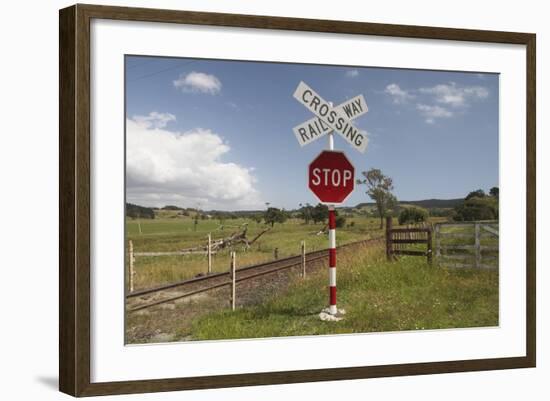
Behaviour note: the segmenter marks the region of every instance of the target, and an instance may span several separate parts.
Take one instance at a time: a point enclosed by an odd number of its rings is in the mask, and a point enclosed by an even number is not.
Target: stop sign
[[[310,163],[308,171],[308,185],[310,189],[322,203],[335,204],[342,203],[350,195],[354,188],[354,168],[343,152],[324,150]]]

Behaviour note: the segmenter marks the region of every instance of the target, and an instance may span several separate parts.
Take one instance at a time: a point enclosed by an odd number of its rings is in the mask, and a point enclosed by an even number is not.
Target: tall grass
[[[134,252],[170,252],[206,244],[208,232],[212,234],[213,239],[227,237],[233,232],[241,230],[244,223],[248,224],[247,238],[252,239],[267,226],[259,224],[247,219],[227,220],[221,228],[216,220],[200,220],[195,230],[192,218],[165,218],[150,220],[127,220],[127,239],[133,241]],[[300,244],[302,240],[306,241],[307,252],[327,248],[327,235],[314,235],[324,228],[322,224],[303,224],[301,220],[292,219],[283,224],[276,224],[248,249],[238,245],[233,249],[237,252],[237,263],[239,267],[273,260],[275,248],[279,258],[300,254]],[[199,274],[207,273],[207,257],[202,254],[171,256],[136,256],[134,267],[136,274],[134,278],[135,289],[139,289],[191,278]],[[338,245],[382,235],[377,219],[363,218],[348,219],[348,223],[354,222],[353,226],[349,225],[338,230]],[[213,256],[213,272],[228,271],[230,260],[229,249],[221,251]],[[137,224],[141,225],[141,235]]]
[[[352,333],[494,326],[498,325],[498,271],[460,270],[448,270],[428,265],[423,257],[403,257],[397,262],[386,262],[382,247],[368,248],[341,256],[338,262],[338,307],[346,309],[345,319],[339,322],[323,322],[317,316],[327,302],[328,298],[326,270],[308,276],[306,280],[297,280],[282,294],[276,294],[261,304],[242,308],[234,312],[227,310],[211,313],[196,319],[191,326],[191,338],[197,340],[214,339],[249,338],[346,333]]]

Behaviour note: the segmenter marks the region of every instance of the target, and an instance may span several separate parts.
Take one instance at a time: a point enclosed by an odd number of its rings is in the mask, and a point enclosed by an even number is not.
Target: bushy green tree
[[[482,197],[471,197],[465,200],[464,204],[456,207],[452,216],[453,220],[458,221],[467,221],[490,220],[498,219],[499,215],[499,211],[498,198],[486,196]]]
[[[277,208],[271,207],[269,207],[266,211],[264,215],[264,219],[266,223],[267,224],[271,224],[272,228],[273,227],[275,223],[284,223],[287,219],[287,215],[285,211]]]
[[[309,223],[312,219],[313,211],[314,207],[308,203],[304,205],[300,204],[300,208],[298,212],[298,217],[304,220],[305,224],[309,224]]]
[[[483,198],[487,195],[485,193],[482,189],[478,189],[469,193],[466,197],[465,200],[468,200],[475,197],[476,198]]]
[[[318,203],[312,210],[312,218],[314,223],[323,222],[327,220],[328,218],[329,210],[328,206],[320,203]]]
[[[428,211],[423,208],[414,206],[412,207],[407,207],[402,210],[399,215],[398,220],[400,225],[412,223],[415,223],[427,221],[428,217]]]

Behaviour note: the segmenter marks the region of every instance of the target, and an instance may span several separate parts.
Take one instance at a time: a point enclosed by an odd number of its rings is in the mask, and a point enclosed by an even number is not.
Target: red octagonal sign
[[[322,203],[333,204],[338,204],[343,202],[353,191],[355,182],[354,175],[354,168],[343,152],[335,151],[323,151],[310,163],[308,173],[308,185],[310,189]]]

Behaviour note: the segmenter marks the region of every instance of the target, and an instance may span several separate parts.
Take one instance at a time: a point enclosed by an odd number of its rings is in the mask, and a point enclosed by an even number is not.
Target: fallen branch
[[[255,241],[259,239],[262,235],[271,229],[270,227],[263,230],[252,239],[248,244],[248,246],[252,245]]]
[[[265,229],[260,232],[250,241],[247,237],[248,226],[245,222],[243,230],[231,233],[228,237],[215,239],[211,240],[211,253],[215,253],[223,249],[230,248],[238,244],[244,244],[245,249],[249,249],[252,244],[257,241],[260,237],[271,229],[270,227]],[[194,247],[182,249],[176,252],[172,252],[172,254],[206,254],[208,245],[202,245]]]
[[[326,234],[328,229],[328,224],[324,226],[323,229],[315,233],[312,234],[315,234],[317,236],[324,234]]]

